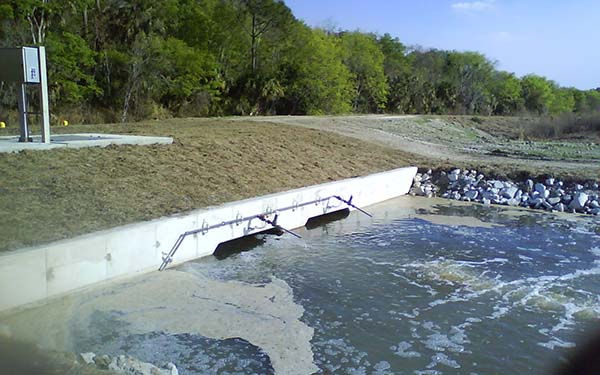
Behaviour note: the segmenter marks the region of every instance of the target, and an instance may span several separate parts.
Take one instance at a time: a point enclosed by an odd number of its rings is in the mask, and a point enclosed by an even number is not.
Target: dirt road
[[[481,123],[473,123],[474,117],[446,116],[409,116],[364,115],[358,116],[313,117],[309,116],[280,116],[253,118],[242,118],[246,120],[300,126],[344,135],[415,154],[431,160],[433,167],[452,165],[481,169],[507,175],[519,174],[550,175],[568,179],[597,179],[600,175],[600,145],[569,141],[540,142],[522,141],[508,138],[504,135],[495,135],[487,131],[485,121],[494,121],[494,118],[481,118]],[[509,120],[502,126],[518,126],[515,119],[512,125]]]

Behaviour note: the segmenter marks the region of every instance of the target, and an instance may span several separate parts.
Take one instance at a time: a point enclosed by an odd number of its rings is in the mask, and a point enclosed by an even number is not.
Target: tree
[[[242,16],[249,18],[247,28],[247,32],[251,40],[250,46],[251,64],[252,75],[256,75],[258,67],[258,46],[263,35],[275,28],[284,28],[293,18],[290,9],[280,0],[240,0]]]
[[[559,88],[557,85],[553,85],[553,92],[552,97],[549,104],[549,112],[552,114],[560,114],[569,112],[573,112],[575,109],[575,99],[570,89],[563,88]]]
[[[336,37],[327,35],[323,30],[312,30],[303,25],[298,27],[297,31],[294,35],[294,40],[286,54],[282,69],[283,75],[282,79],[287,89],[284,102],[285,108],[281,108],[283,113],[312,114],[333,114],[350,112],[352,108],[354,78],[342,61],[343,52]]]
[[[449,52],[447,60],[446,75],[451,85],[455,86],[458,104],[462,107],[461,112],[472,113],[490,113],[490,94],[488,86],[492,79],[492,74],[494,70],[494,65],[481,54],[476,52]]]
[[[358,32],[350,32],[341,34],[341,45],[343,52],[343,62],[354,76],[355,88],[355,96],[353,104],[354,110],[358,112],[379,112],[385,108],[386,98],[388,90],[388,84],[384,72],[384,56],[381,50],[377,44],[374,36],[365,34]]]
[[[509,115],[517,113],[524,105],[522,89],[520,80],[513,73],[503,72],[497,72],[492,80],[490,89],[492,95],[493,113],[499,115]]]
[[[523,78],[521,83],[523,91],[523,96],[526,109],[530,111],[541,115],[549,113],[550,105],[553,99],[553,95],[552,84],[546,78],[531,74],[524,77]]]
[[[53,106],[64,105],[78,105],[89,100],[96,95],[101,94],[101,89],[97,86],[92,69],[95,64],[95,54],[80,36],[68,32],[58,33],[49,32],[47,39],[48,69],[50,96]]]

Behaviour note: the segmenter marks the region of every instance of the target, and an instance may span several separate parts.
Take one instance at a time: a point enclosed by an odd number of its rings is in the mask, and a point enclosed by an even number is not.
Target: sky
[[[520,76],[532,73],[541,75],[558,83],[562,86],[589,89],[600,87],[600,0],[360,0],[284,0],[297,18],[312,26],[348,30],[358,30],[380,34],[389,33],[406,45],[463,51],[478,51],[497,63],[497,69],[513,72]]]

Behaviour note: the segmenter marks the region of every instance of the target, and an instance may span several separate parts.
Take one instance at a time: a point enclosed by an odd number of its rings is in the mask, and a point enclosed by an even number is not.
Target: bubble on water
[[[575,347],[575,344],[570,342],[563,341],[557,338],[554,338],[547,342],[541,342],[537,345],[547,348],[551,350],[553,350],[556,348],[571,348]]]
[[[393,372],[387,371],[391,369],[391,365],[386,361],[381,361],[376,364],[373,369],[375,371],[371,373],[374,375],[381,375],[390,374]]]
[[[442,372],[435,370],[418,370],[413,372],[416,375],[442,375]]]
[[[446,355],[442,353],[437,353],[431,357],[432,362],[428,365],[427,364],[427,368],[431,368],[435,367],[439,365],[442,365],[457,369],[462,367],[456,361],[451,359]]]
[[[424,341],[425,346],[430,350],[438,352],[442,352],[447,350],[451,352],[455,352],[459,353],[464,351],[464,346],[454,341],[446,335],[439,333],[435,333],[428,336],[428,339]]]
[[[409,351],[409,349],[413,347],[412,346],[409,342],[403,341],[404,342],[400,342],[397,346],[393,346],[392,352],[393,351],[394,351],[394,355],[404,358],[416,358],[421,357],[421,353],[414,351]]]

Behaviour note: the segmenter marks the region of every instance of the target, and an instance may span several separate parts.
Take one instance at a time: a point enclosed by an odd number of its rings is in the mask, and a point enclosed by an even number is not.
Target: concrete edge
[[[0,255],[0,311],[16,310],[101,283],[124,279],[157,270],[162,260],[182,233],[238,219],[266,213],[272,218],[278,214],[278,224],[285,228],[292,229],[304,226],[309,218],[349,207],[332,196],[336,195],[346,199],[352,198],[352,202],[359,207],[364,207],[407,194],[417,171],[417,167],[406,167],[385,172],[291,190],[200,209],[187,213],[119,227]],[[182,243],[174,257],[171,266],[212,254],[220,243],[266,230],[272,227],[256,218],[226,225],[187,237]]]

